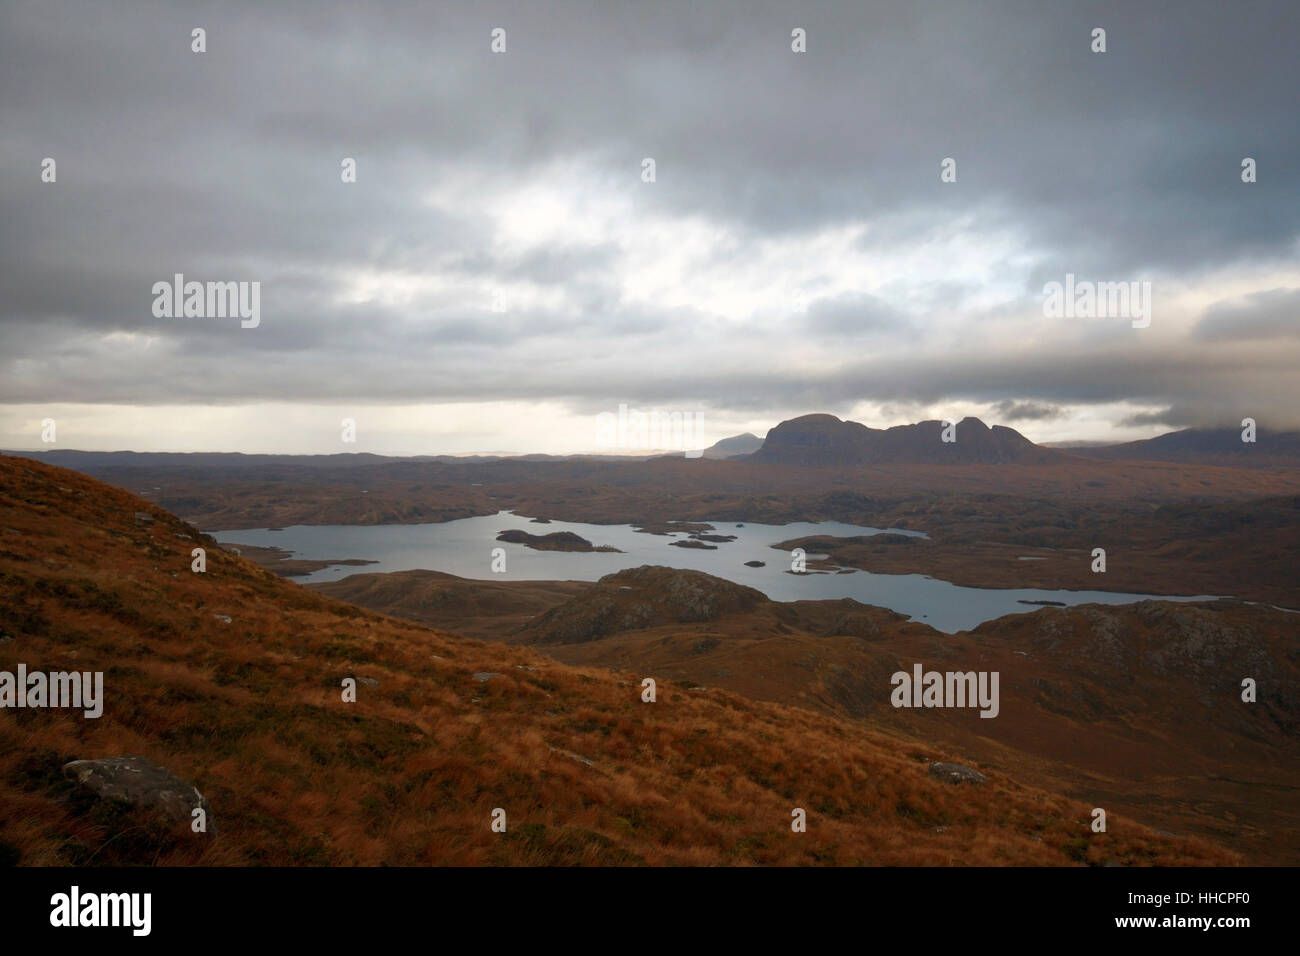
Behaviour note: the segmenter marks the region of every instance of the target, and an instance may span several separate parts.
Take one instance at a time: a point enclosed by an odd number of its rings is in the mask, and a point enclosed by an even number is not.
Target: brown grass
[[[926,775],[926,760],[954,756],[801,709],[660,682],[658,703],[642,704],[638,674],[565,666],[526,650],[458,638],[325,599],[220,550],[188,526],[124,491],[26,459],[0,458],[0,630],[0,668],[103,670],[107,704],[99,721],[64,711],[0,711],[0,850],[24,864],[293,865],[893,864],[908,865],[1231,864],[1237,857],[1205,841],[1167,837],[1115,815],[1106,834],[1090,833],[1087,806],[1020,785],[993,771],[985,786],[949,786]],[[183,839],[79,799],[59,770],[70,759],[141,753],[191,781],[209,798],[221,833],[212,839]],[[358,703],[342,703],[339,682],[348,675],[374,678],[379,686],[358,685]],[[190,548],[207,546],[208,573],[190,573]],[[789,828],[794,806],[808,810],[808,832],[798,835]],[[490,813],[496,806],[507,810],[508,832],[490,832]],[[135,510],[155,514],[152,526],[136,527]],[[503,675],[482,684],[470,676],[481,670]]]

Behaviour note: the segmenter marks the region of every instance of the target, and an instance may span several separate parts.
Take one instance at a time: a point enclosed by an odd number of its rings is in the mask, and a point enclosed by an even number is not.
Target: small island
[[[707,532],[715,530],[712,524],[697,522],[675,521],[653,521],[635,525],[635,532],[659,535],[666,535],[681,532],[693,533],[702,532]]]
[[[544,551],[589,552],[609,552],[622,553],[619,549],[609,546],[594,546],[591,542],[572,532],[564,531],[541,535],[535,535],[525,531],[512,529],[498,533],[496,541],[522,544],[535,550]]]
[[[361,566],[380,563],[376,560],[360,559],[308,559],[292,557],[293,552],[274,546],[260,546],[233,544],[221,542],[222,549],[246,559],[280,576],[290,578],[307,576],[324,568],[338,566]]]

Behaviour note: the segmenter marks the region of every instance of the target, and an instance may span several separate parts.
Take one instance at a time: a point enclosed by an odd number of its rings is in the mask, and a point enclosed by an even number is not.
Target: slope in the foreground
[[[564,666],[530,651],[458,638],[328,600],[221,551],[211,539],[141,499],[70,471],[25,459],[0,457],[0,671],[103,671],[105,705],[98,720],[67,709],[0,709],[0,855],[23,864],[623,864],[627,863],[910,864],[1233,863],[1238,858],[1203,841],[1168,837],[1112,815],[1107,833],[1092,834],[1088,806],[1025,787],[994,772],[984,784],[950,784],[927,774],[929,760],[961,757],[804,710],[660,682],[656,703],[642,703],[639,675]],[[208,798],[219,833],[199,835],[137,820],[122,808],[91,801],[62,771],[70,760],[141,754],[192,783]],[[361,677],[355,704],[342,701],[341,682]],[[807,811],[807,832],[791,832],[793,809]],[[206,548],[206,573],[190,570],[195,547]],[[505,810],[507,832],[492,832],[492,813]]]

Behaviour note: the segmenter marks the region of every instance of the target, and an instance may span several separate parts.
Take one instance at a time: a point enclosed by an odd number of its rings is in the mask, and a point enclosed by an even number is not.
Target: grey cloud
[[[1184,412],[1176,411],[1172,406],[1158,411],[1137,413],[1123,418],[1120,423],[1123,426],[1145,426],[1152,425],[1175,426],[1183,426],[1194,423],[1194,419],[1189,419]]]
[[[1195,328],[1195,336],[1210,341],[1239,341],[1259,339],[1300,338],[1300,289],[1274,289],[1251,294],[1241,302],[1220,303],[1210,307]]]
[[[824,337],[847,338],[906,332],[913,326],[909,318],[883,301],[871,295],[854,295],[818,300],[809,307],[803,323],[803,329],[810,334]]]
[[[999,421],[1007,422],[1052,420],[1060,417],[1064,414],[1064,410],[1058,406],[1028,402],[1020,402],[1005,400],[994,405],[993,410]]]
[[[1300,228],[1300,127],[1293,122],[1300,71],[1293,50],[1300,13],[1291,2],[1143,4],[945,3],[567,3],[385,4],[382,16],[346,3],[113,4],[49,0],[0,6],[0,401],[191,402],[526,399],[598,405],[610,396],[756,412],[775,407],[824,408],[871,400],[908,406],[952,398],[996,404],[1031,421],[1045,409],[1121,400],[1168,406],[1180,418],[1212,417],[1243,402],[1288,413],[1297,396],[1285,373],[1294,360],[1296,290],[1278,289],[1210,308],[1192,334],[1161,351],[1098,324],[1067,343],[1019,350],[963,341],[916,344],[908,355],[846,353],[845,342],[905,340],[923,311],[983,320],[968,304],[980,288],[953,276],[937,252],[906,313],[880,296],[823,300],[785,330],[725,324],[705,301],[684,309],[637,301],[620,284],[625,252],[611,239],[521,251],[502,245],[484,208],[503,191],[551,168],[584,168],[594,189],[625,182],[634,212],[699,219],[729,237],[715,249],[716,263],[743,261],[763,239],[802,240],[833,226],[864,224],[863,252],[937,248],[948,237],[1012,236],[1031,258],[1021,304],[1037,304],[1043,283],[1071,272],[1100,282],[1294,263]],[[191,278],[262,281],[264,324],[254,331],[207,321],[161,323],[149,314],[151,284],[178,271]],[[403,303],[344,303],[349,274],[383,269],[439,279],[446,287]],[[563,293],[567,306],[496,312],[469,291],[485,280]],[[474,183],[447,208],[428,203],[429,194],[462,180]],[[57,185],[41,184],[37,164],[47,154],[60,162]],[[1238,164],[1247,154],[1259,160],[1259,182],[1241,184]],[[637,179],[642,156],[658,160],[658,181],[648,188]],[[785,357],[811,344],[825,360],[789,367]],[[509,53],[488,52],[488,29],[508,28]],[[189,53],[189,29],[207,27],[209,53]],[[1110,51],[1089,53],[1089,30],[1106,25]],[[789,53],[791,26],[808,29],[809,53]],[[341,157],[358,159],[358,183],[339,183]],[[939,160],[957,159],[958,182],[939,183]],[[111,333],[140,333],[154,344],[134,351]],[[1246,353],[1221,358],[1209,345],[1240,340]]]

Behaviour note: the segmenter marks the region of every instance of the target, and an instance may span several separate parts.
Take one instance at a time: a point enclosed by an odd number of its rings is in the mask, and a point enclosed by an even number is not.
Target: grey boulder
[[[983,783],[987,780],[984,775],[970,768],[960,764],[940,762],[932,762],[929,768],[930,775],[946,782],[953,783],[969,782],[974,783]]]
[[[167,818],[185,826],[192,833],[193,810],[203,808],[207,834],[215,836],[217,829],[209,801],[190,783],[144,757],[131,755],[68,762],[63,768],[64,775],[104,800],[121,802],[137,808],[158,810]]]

